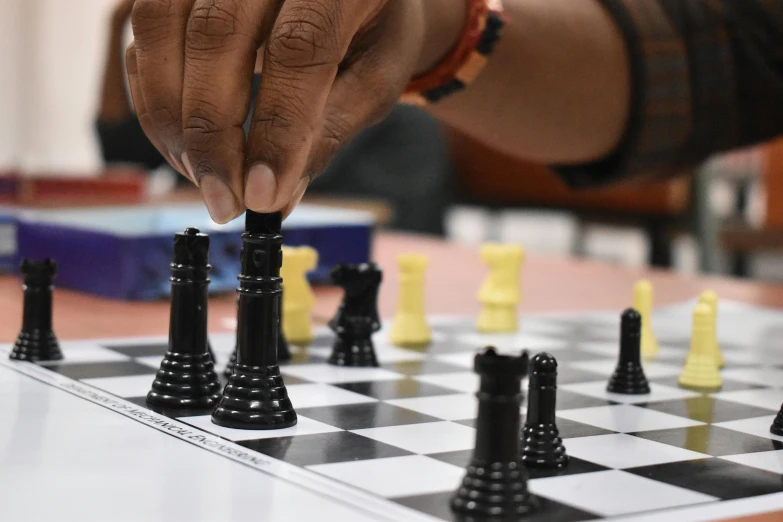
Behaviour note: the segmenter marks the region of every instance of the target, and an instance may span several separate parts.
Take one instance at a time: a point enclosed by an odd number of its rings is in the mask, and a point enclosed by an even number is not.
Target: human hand
[[[115,27],[124,27],[130,18],[135,0],[121,0],[115,7],[112,13],[112,22]]]
[[[424,36],[423,0],[136,0],[132,18],[135,41],[127,51],[128,72],[133,98],[141,125],[153,143],[177,170],[199,186],[212,218],[220,224],[231,220],[247,208],[260,212],[291,211],[303,195],[310,181],[324,169],[336,151],[360,130],[384,117],[393,106],[417,67]],[[248,137],[242,129],[252,101],[251,85],[257,51],[264,46],[263,76]]]

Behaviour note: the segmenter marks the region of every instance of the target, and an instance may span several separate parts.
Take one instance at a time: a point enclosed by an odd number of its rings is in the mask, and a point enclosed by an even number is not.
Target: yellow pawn
[[[307,273],[316,267],[318,260],[318,253],[312,247],[287,247],[283,246],[283,263],[281,269],[281,275],[283,279],[282,318],[284,335],[290,343],[298,345],[307,345],[313,340],[313,334],[311,312],[315,304],[315,298],[307,278]]]
[[[646,280],[641,280],[635,284],[633,291],[633,308],[642,316],[641,347],[641,353],[644,358],[649,358],[657,356],[659,352],[659,347],[653,332],[651,322],[652,318],[653,300],[653,288],[651,282]]]
[[[725,368],[725,363],[717,337],[718,298],[718,295],[713,291],[704,291],[699,298],[699,302],[709,305],[712,310],[712,316],[714,323],[713,331],[714,335],[712,343],[712,349],[713,355],[719,368]]]
[[[477,330],[483,333],[501,333],[516,332],[518,328],[518,306],[521,300],[520,279],[520,272],[524,257],[524,249],[518,245],[487,244],[482,247],[481,256],[484,262],[488,265],[490,270],[489,274],[483,283],[478,294],[482,307],[477,323]]]
[[[421,345],[430,343],[432,338],[431,331],[426,319],[424,294],[425,280],[425,272],[430,260],[426,255],[410,254],[404,254],[397,258],[398,266],[400,271],[399,282],[399,297],[397,313],[393,321],[389,336],[390,342],[396,345]]]
[[[722,385],[722,380],[711,347],[711,342],[714,335],[714,323],[712,317],[712,311],[709,305],[698,303],[693,312],[693,323],[690,350],[683,370],[680,375],[678,383],[681,387],[699,390],[718,390]]]

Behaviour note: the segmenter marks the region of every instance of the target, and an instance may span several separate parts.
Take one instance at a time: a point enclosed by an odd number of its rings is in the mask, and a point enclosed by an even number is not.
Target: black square
[[[396,426],[429,422],[438,422],[440,419],[381,402],[353,404],[301,409],[297,410],[298,414],[304,417],[316,420],[320,422],[346,430],[354,430],[379,427]]]
[[[103,346],[103,347],[127,356],[133,357],[164,356],[168,349],[168,343],[163,342],[161,343],[131,344],[123,345],[117,345]]]
[[[153,375],[157,373],[157,369],[131,361],[119,361],[117,362],[85,363],[67,364],[58,364],[46,365],[52,371],[73,379],[78,380],[96,378],[119,377],[142,375]]]
[[[556,400],[556,409],[559,411],[584,408],[604,406],[614,405],[619,404],[616,402],[580,394],[563,390],[558,390]]]
[[[697,397],[637,405],[652,410],[707,423],[725,422],[764,416],[777,413],[772,410],[725,401],[708,396],[701,395]]]
[[[717,458],[711,458],[670,463],[624,470],[629,473],[717,497],[724,500],[736,499],[783,492],[783,481],[780,475],[769,471],[758,469]]]
[[[614,434],[616,432],[570,420],[557,417],[556,420],[558,430],[562,439]],[[454,422],[470,427],[476,428],[477,418],[459,420]],[[525,416],[523,413],[520,417],[520,426],[524,428]]]
[[[707,425],[700,425],[691,427],[643,432],[631,434],[638,437],[697,452],[714,456],[721,456],[770,451],[783,449],[783,442],[776,441],[715,426]]]
[[[465,369],[454,365],[428,358],[416,361],[405,361],[383,364],[382,368],[401,374],[408,376],[435,375],[435,374],[452,373],[465,371]]]
[[[600,517],[571,507],[543,497],[537,497],[536,501],[538,506],[535,512],[523,518],[525,522],[577,522],[600,519]],[[442,520],[450,521],[454,519],[450,509],[450,502],[454,492],[443,492],[431,494],[391,499],[398,503],[419,511],[436,517]]]
[[[349,432],[342,431],[330,433],[240,441],[236,443],[252,450],[295,465],[304,466],[395,457],[408,456],[413,454],[405,450]]]
[[[570,384],[599,381],[605,378],[600,375],[593,372],[589,372],[575,368],[565,366],[558,368],[558,372],[557,381],[559,385]]]
[[[440,395],[452,395],[458,393],[453,390],[422,382],[411,379],[398,379],[400,380],[358,382],[334,384],[333,386],[350,391],[381,400],[388,400],[431,396]]]
[[[570,456],[568,465],[564,468],[559,470],[551,470],[537,469],[528,467],[527,472],[530,479],[546,478],[560,476],[581,474],[602,471],[609,469],[603,466],[576,458]],[[469,450],[432,454],[428,454],[427,456],[434,459],[457,466],[461,468],[466,468],[472,457],[473,451]]]
[[[428,454],[427,456],[436,460],[457,466],[461,468],[466,468],[473,454],[473,450],[461,450],[459,451],[446,452],[442,453]]]

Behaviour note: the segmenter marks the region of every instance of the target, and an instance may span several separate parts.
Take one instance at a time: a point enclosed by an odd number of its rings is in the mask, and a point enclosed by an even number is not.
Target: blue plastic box
[[[210,291],[214,293],[234,291],[240,270],[239,257],[244,220],[240,218],[227,225],[218,225],[211,221],[202,204],[139,207],[119,207],[48,211],[24,211],[17,214],[17,234],[18,250],[15,262],[24,257],[36,260],[51,257],[59,263],[56,285],[109,298],[131,300],[149,300],[167,296],[170,291],[169,276],[174,234],[189,227],[198,228],[211,236],[210,262],[212,266]],[[309,245],[319,251],[319,265],[311,276],[315,282],[326,280],[329,271],[335,264],[367,262],[370,258],[374,218],[370,213],[314,206],[300,205],[283,224],[284,244],[291,246]]]

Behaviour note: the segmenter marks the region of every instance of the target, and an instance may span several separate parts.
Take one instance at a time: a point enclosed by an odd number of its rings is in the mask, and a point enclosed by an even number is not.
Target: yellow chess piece
[[[636,283],[633,290],[633,308],[642,316],[641,349],[641,353],[644,358],[649,358],[657,356],[659,349],[658,344],[653,332],[651,323],[653,304],[653,288],[651,282],[646,280],[641,280]]]
[[[413,254],[402,254],[397,259],[400,272],[399,281],[399,294],[398,309],[393,321],[389,336],[390,342],[396,345],[421,345],[431,343],[432,336],[431,331],[426,319],[424,294],[425,280],[425,272],[430,260],[426,255]]]
[[[712,317],[715,324],[713,328],[714,337],[712,343],[712,351],[719,369],[725,367],[725,363],[717,337],[718,300],[718,295],[713,291],[704,291],[699,298],[699,302],[709,305],[712,310]]]
[[[481,256],[484,262],[489,266],[490,272],[480,288],[478,298],[481,303],[482,307],[477,323],[477,330],[484,333],[501,333],[516,332],[518,328],[518,305],[521,301],[520,272],[524,257],[524,249],[518,245],[485,244],[481,250]]]
[[[312,341],[313,336],[311,312],[315,304],[315,297],[307,279],[307,273],[316,267],[318,260],[318,253],[312,247],[287,247],[283,246],[283,263],[281,269],[283,291],[282,318],[284,334],[289,342],[298,345],[307,345]]]
[[[693,314],[693,323],[690,350],[688,354],[684,368],[680,375],[678,383],[681,387],[699,390],[718,390],[722,385],[722,380],[712,350],[712,343],[714,323],[710,306],[700,302],[695,308]]]

